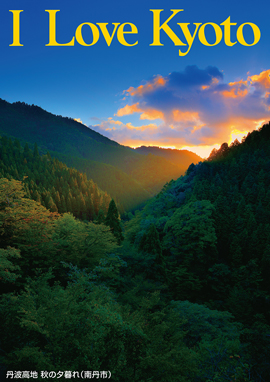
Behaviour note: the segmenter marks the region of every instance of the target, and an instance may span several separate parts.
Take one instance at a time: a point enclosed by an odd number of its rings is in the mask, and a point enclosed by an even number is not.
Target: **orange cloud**
[[[247,81],[239,80],[241,81],[231,82],[228,84],[231,88],[220,93],[226,98],[235,98],[244,97],[249,93],[248,86],[248,81]]]
[[[208,90],[212,85],[216,85],[221,81],[217,78],[212,78],[211,83],[210,85],[202,85],[201,88],[203,90]]]
[[[259,84],[265,89],[270,89],[270,69],[262,72],[258,75],[249,76],[248,79],[249,82],[250,80],[250,84],[253,85]]]
[[[248,85],[248,81],[246,80],[247,81],[239,80],[241,81],[230,82],[229,85],[232,86],[236,86],[238,87],[243,85],[246,86]]]
[[[131,96],[143,96],[145,93],[150,92],[158,88],[159,87],[165,86],[166,82],[166,78],[165,80],[162,76],[157,76],[151,81],[144,85],[141,85],[138,87],[137,88],[131,87],[122,93],[126,93]]]
[[[143,120],[148,119],[146,120],[164,119],[164,114],[160,111],[153,109],[147,109],[141,114],[140,119]]]
[[[132,123],[128,123],[125,125],[128,129],[132,130],[136,130],[143,131],[151,129],[157,129],[157,125],[153,124],[144,125],[140,126],[137,127],[132,125]]]
[[[270,119],[270,70],[264,71],[255,76],[248,74],[246,78],[232,82],[224,82],[219,70],[212,67],[201,70],[193,66],[184,71],[172,73],[165,77],[157,76],[137,88],[131,87],[125,91],[127,105],[119,109],[115,115],[119,117],[128,116],[138,112],[141,120],[149,120],[150,124],[139,126],[130,118],[129,123],[123,123],[109,119],[96,126],[98,131],[112,139],[120,143],[132,146],[151,145],[166,147],[186,148],[196,152],[203,157],[208,156],[214,147],[218,148],[223,142],[231,142],[237,139],[241,141],[242,137]]]
[[[248,94],[248,90],[246,89],[244,90],[233,88],[232,89],[224,91],[221,94],[226,98],[234,98],[243,97],[247,95]]]
[[[107,118],[109,119],[109,123],[112,124],[121,125],[124,124],[120,121],[115,121],[111,119],[113,118]]]
[[[141,113],[140,118],[142,120],[148,120],[163,119],[164,115],[161,111],[153,109],[148,108],[150,109],[143,110],[143,109],[138,107],[139,103],[138,101],[138,103],[131,105],[127,105],[117,111],[116,116],[120,117],[133,114],[134,113]]]
[[[116,114],[115,115],[119,117],[125,116],[126,115],[130,115],[137,112],[142,112],[142,110],[138,107],[139,103],[138,101],[138,103],[131,105],[127,105],[124,107],[118,110]]]
[[[199,116],[198,112],[183,111],[176,109],[177,110],[173,110],[173,113],[172,111],[174,121],[178,122],[185,121],[197,121],[199,120]]]

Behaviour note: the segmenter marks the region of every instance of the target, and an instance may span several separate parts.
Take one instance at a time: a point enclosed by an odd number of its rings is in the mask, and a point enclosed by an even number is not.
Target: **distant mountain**
[[[193,162],[193,159],[188,160],[182,168],[160,156],[149,154],[143,155],[135,150],[121,145],[105,137],[73,119],[54,115],[37,106],[31,106],[19,101],[12,104],[0,99],[0,135],[18,139],[23,146],[27,142],[32,149],[37,144],[41,154],[46,154],[48,150],[52,156],[86,174],[91,179],[104,191],[108,192],[121,206],[121,211],[134,209],[145,202],[151,196],[160,191],[165,183],[184,174],[189,164]]]
[[[185,170],[192,163],[196,164],[201,161],[202,161],[202,158],[196,154],[190,151],[186,150],[182,150],[166,148],[167,149],[154,146],[142,146],[135,149],[135,150],[141,154],[146,155],[150,153],[157,156],[160,156],[173,163],[177,165],[181,168]]]

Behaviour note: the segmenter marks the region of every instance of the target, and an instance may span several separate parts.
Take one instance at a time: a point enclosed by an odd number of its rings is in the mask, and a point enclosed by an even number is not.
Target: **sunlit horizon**
[[[199,156],[203,159],[207,159],[211,153],[213,149],[219,149],[220,147],[225,141],[224,142],[218,143],[212,145],[208,145],[188,146],[187,145],[178,147],[175,145],[160,145],[156,143],[146,142],[142,142],[135,145],[130,144],[126,143],[120,143],[126,146],[130,147],[134,149],[144,146],[147,147],[157,147],[162,149],[183,150],[187,150],[193,152]],[[236,129],[233,129],[230,134],[230,138],[227,143],[229,145],[237,139],[241,144],[242,139],[248,135],[249,131],[245,130],[246,131],[240,131]],[[255,130],[259,129],[266,121],[262,120],[258,121],[258,125]]]
[[[183,150],[187,150],[192,152],[196,154],[202,158],[203,159],[207,159],[214,148],[218,149],[221,145],[222,144],[217,144],[210,146],[184,146],[180,147],[172,146],[165,146],[148,143],[147,144],[143,144],[134,146],[126,145],[134,149],[144,146],[147,147],[157,147],[163,149],[169,149],[182,151]]]

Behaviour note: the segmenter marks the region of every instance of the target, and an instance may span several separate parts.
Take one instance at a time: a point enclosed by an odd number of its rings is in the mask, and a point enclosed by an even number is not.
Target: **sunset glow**
[[[230,144],[237,138],[239,142],[251,131],[258,128],[270,118],[270,102],[269,91],[270,87],[269,70],[264,71],[252,76],[247,73],[246,78],[226,83],[224,72],[216,67],[199,68],[194,65],[186,67],[183,71],[170,73],[166,76],[156,75],[136,88],[131,86],[124,92],[125,98],[120,101],[125,104],[117,110],[115,114],[119,120],[114,122],[111,117],[94,126],[95,130],[120,143],[132,147],[144,145],[150,146],[173,147],[180,149],[184,148],[194,152],[203,157],[208,157],[213,148],[218,148],[224,141]],[[142,124],[142,120],[156,122]]]
[[[230,144],[236,140],[237,139],[240,143],[244,137],[248,134],[248,131],[246,131],[242,132],[236,129],[234,129],[231,133],[230,138],[228,142],[228,144]]]
[[[105,8],[93,7],[83,0],[81,8],[72,3],[60,0],[56,17],[57,31],[55,38],[59,46],[48,46],[48,14],[37,1],[33,7],[25,0],[13,0],[12,6],[3,6],[1,29],[6,32],[1,34],[2,59],[1,98],[10,102],[19,101],[40,106],[54,114],[68,117],[121,144],[135,146],[153,144],[162,147],[187,147],[205,157],[213,148],[225,142],[232,143],[236,138],[240,141],[247,134],[270,120],[270,81],[268,23],[268,12],[261,12],[262,7],[246,7],[247,17],[243,13],[243,9],[230,0],[226,4],[226,8],[217,5],[207,7],[201,2],[197,1],[193,4],[185,0],[181,7],[181,12],[176,12],[171,20],[160,29],[160,44],[153,43],[153,5],[149,0],[138,0],[134,6],[115,7],[107,4]],[[21,13],[20,48],[12,47],[12,15],[9,8],[25,10]],[[181,5],[171,0],[168,5],[160,4],[154,7],[161,10],[160,26],[172,16],[171,10]],[[244,28],[239,27],[245,21],[252,22],[252,18],[262,33],[255,45],[252,26],[243,24]],[[113,30],[113,23],[132,23],[138,31],[128,32],[128,24],[121,40],[120,24]],[[218,24],[223,32],[216,44],[211,39],[211,27]],[[193,38],[194,24],[198,22],[208,26],[204,29],[199,27]],[[106,29],[101,30],[98,23],[106,23]],[[95,39],[91,32],[91,25],[95,25]],[[88,22],[81,30],[78,26]],[[174,45],[176,41],[180,42],[179,48]],[[179,40],[173,40],[177,34]],[[33,20],[40,21],[33,25]],[[74,37],[75,42],[69,45]]]

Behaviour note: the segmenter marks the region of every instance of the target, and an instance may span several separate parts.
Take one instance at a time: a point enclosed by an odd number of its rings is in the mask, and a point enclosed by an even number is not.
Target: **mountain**
[[[33,149],[35,142],[38,146],[41,154],[46,154],[48,150],[52,156],[84,173],[119,203],[120,211],[131,210],[143,204],[151,196],[160,191],[164,183],[183,175],[188,165],[181,168],[162,157],[150,154],[143,155],[128,147],[123,146],[105,137],[73,119],[54,115],[37,106],[31,106],[19,101],[12,104],[0,99],[0,135],[19,139],[22,145],[28,143]]]
[[[99,195],[98,208],[108,205],[109,197],[84,175],[67,167],[49,154],[40,156],[36,144],[33,151],[25,144],[23,150],[18,140],[2,137],[0,141],[0,298],[0,320],[1,342],[0,367],[11,377],[19,375],[11,370],[23,370],[26,364],[32,370],[44,370],[48,369],[65,370],[67,363],[72,370],[82,370],[87,360],[89,371],[95,361],[95,370],[110,370],[112,375],[120,375],[119,381],[143,381],[150,380],[199,382],[212,381],[268,381],[270,373],[270,285],[269,281],[270,263],[270,123],[250,134],[240,143],[236,141],[230,145],[223,143],[219,150],[213,150],[208,160],[190,165],[185,175],[164,185],[161,191],[127,222],[123,231],[125,238],[119,247],[108,227],[88,221],[92,210],[83,209],[85,204]],[[142,165],[147,157],[149,169],[164,158],[150,154],[140,157]],[[55,207],[63,213],[68,203],[80,219],[75,219],[71,214],[57,215]],[[110,202],[111,214],[118,222],[118,215],[114,203]],[[143,175],[140,165],[131,169],[140,179]],[[99,213],[97,223],[104,221],[104,214]],[[23,197],[26,191],[31,194],[35,200]],[[96,162],[96,172],[104,163]],[[41,200],[50,211],[35,201]],[[68,353],[65,339],[70,340]],[[10,177],[23,178],[22,183]],[[63,195],[65,204],[58,198]],[[149,186],[154,187],[150,178]]]
[[[270,260],[270,122],[258,130],[248,134],[241,144],[237,140],[230,145],[223,143],[219,150],[214,150],[206,161],[191,165],[184,176],[167,184],[159,194],[148,202],[144,209],[135,216],[128,224],[125,232],[133,248],[137,248],[141,255],[135,259],[127,253],[125,261],[134,261],[134,272],[140,272],[144,280],[150,279],[156,282],[163,278],[167,288],[167,299],[177,301],[188,301],[217,311],[230,312],[241,329],[241,352],[245,353],[250,369],[251,381],[269,380],[270,332],[270,284],[269,280]]]
[[[0,178],[15,179],[23,182],[27,196],[40,203],[52,212],[57,212],[61,213],[70,212],[76,217],[85,220],[93,220],[98,216],[100,209],[106,214],[111,200],[110,196],[104,192],[91,180],[87,179],[86,175],[81,173],[73,168],[69,168],[64,164],[55,158],[51,158],[50,154],[40,156],[37,145],[35,145],[34,151],[30,150],[27,143],[23,149],[18,140],[13,141],[3,136],[0,140]]]
[[[150,153],[157,156],[160,156],[168,160],[178,166],[184,171],[185,171],[188,166],[192,163],[196,164],[202,160],[203,159],[194,153],[187,150],[182,150],[166,148],[166,149],[154,146],[142,146],[135,149],[135,150],[141,154],[146,155]]]

